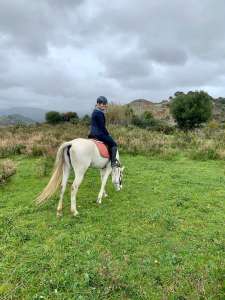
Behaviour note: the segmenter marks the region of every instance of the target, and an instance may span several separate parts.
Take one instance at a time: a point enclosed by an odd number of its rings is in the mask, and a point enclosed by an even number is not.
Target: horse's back
[[[95,146],[93,142],[89,139],[81,138],[77,138],[71,141],[72,150],[73,148],[76,153],[89,154],[93,154],[91,153],[95,152]]]
[[[76,163],[87,165],[92,165],[98,167],[103,167],[104,165],[108,160],[108,159],[101,157],[101,156],[97,147],[94,142],[90,139],[81,138],[77,138],[71,141],[71,148],[70,153],[73,161]]]

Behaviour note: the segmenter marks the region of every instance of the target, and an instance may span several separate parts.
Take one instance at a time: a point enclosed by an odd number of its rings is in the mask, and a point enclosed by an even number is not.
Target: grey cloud
[[[183,86],[195,87],[213,84],[214,81],[214,85],[224,73],[225,62],[221,65],[216,64],[212,62],[207,62],[209,63],[194,60],[188,64],[185,69],[180,68],[172,70],[171,71],[171,76],[168,82],[172,85],[177,84]]]
[[[157,48],[155,47],[152,48],[154,49],[150,49],[148,54],[150,59],[155,62],[171,65],[183,65],[187,62],[188,58],[187,54],[184,50],[177,48],[174,44],[174,48],[169,47],[165,45],[163,48],[162,46]]]
[[[107,26],[111,35],[115,34],[119,31],[121,35],[129,35],[130,37],[139,39],[141,47],[145,47],[151,54],[151,50],[156,44],[157,49],[165,49],[172,44],[174,49],[177,47],[182,47],[183,51],[188,52],[199,57],[205,56],[215,58],[213,49],[217,49],[218,55],[224,56],[224,51],[220,46],[225,34],[223,29],[225,25],[224,13],[225,9],[225,1],[219,0],[216,5],[211,1],[201,1],[197,2],[192,0],[188,2],[178,0],[173,2],[164,0],[155,2],[149,1],[134,1],[132,6],[128,7],[129,3],[125,1],[125,5],[121,4],[118,10],[118,2],[114,1],[112,5],[109,9],[102,9],[99,19],[103,18],[107,19]],[[164,60],[167,57],[165,52]]]
[[[9,0],[2,0],[0,4],[0,32],[4,33],[9,38],[9,47],[15,47],[34,55],[46,55],[47,53],[49,44],[65,45],[65,43],[69,42],[73,27],[78,21],[78,16],[76,16],[76,10],[83,1],[50,1],[52,0],[44,1],[45,0],[35,1],[21,0],[17,1]]]
[[[114,78],[128,80],[126,79],[132,78],[136,78],[148,76],[151,71],[151,66],[149,62],[141,55],[141,51],[140,50],[140,55],[138,52],[132,51],[128,53],[123,53],[122,55],[114,53],[114,55],[110,57],[108,57],[107,62],[105,59],[105,65],[107,65],[107,67],[106,76]]]
[[[50,6],[51,7],[56,7],[61,9],[70,8],[70,9],[78,6],[84,3],[86,1],[84,0],[62,0],[64,1],[60,0],[42,0],[40,1],[47,2]]]
[[[39,104],[44,107],[67,108],[80,108],[89,109],[99,94],[104,94],[114,101],[125,102],[133,99],[142,97],[159,99],[169,97],[173,91],[184,89],[197,89],[206,88],[210,92],[223,97],[225,93],[223,72],[225,65],[225,21],[224,16],[225,2],[221,0],[214,2],[209,0],[199,1],[191,0],[187,2],[183,0],[133,1],[80,0],[76,1],[68,0],[63,1],[57,0],[0,0],[0,107],[7,105],[12,106],[25,99],[34,105]]]

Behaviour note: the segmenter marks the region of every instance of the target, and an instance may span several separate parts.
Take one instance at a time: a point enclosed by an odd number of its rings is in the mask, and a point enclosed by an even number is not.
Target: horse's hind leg
[[[71,196],[71,212],[73,216],[79,215],[76,207],[76,197],[78,190],[79,187],[83,180],[84,176],[84,175],[86,171],[85,169],[80,169],[82,170],[76,170],[75,173],[75,179],[72,185]]]
[[[62,216],[63,204],[63,198],[66,188],[66,186],[68,179],[70,171],[70,166],[65,161],[63,168],[63,172],[62,187],[60,195],[60,199],[57,207],[57,216]]]

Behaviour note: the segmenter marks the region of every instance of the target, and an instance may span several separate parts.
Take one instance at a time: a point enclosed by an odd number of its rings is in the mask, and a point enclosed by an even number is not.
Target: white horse
[[[63,207],[63,197],[70,172],[71,165],[75,174],[75,178],[72,185],[71,196],[71,212],[74,217],[78,214],[76,206],[76,197],[79,187],[83,180],[85,174],[89,167],[92,167],[100,169],[101,181],[101,187],[98,195],[97,202],[99,205],[102,201],[102,197],[108,197],[105,191],[105,187],[109,176],[112,172],[112,181],[117,191],[119,191],[122,187],[123,167],[117,167],[112,169],[110,160],[101,156],[95,143],[89,139],[78,138],[64,143],[59,147],[56,158],[55,165],[51,179],[40,195],[36,199],[36,204],[41,204],[48,200],[56,191],[60,185],[62,187],[59,201],[57,209],[57,216],[61,216]],[[119,162],[119,154],[117,150],[117,158]]]

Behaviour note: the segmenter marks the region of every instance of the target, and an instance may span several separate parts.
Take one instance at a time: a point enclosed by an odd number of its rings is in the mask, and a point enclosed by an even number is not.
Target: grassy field
[[[102,206],[97,206],[96,201],[100,180],[98,170],[89,170],[78,194],[78,217],[72,218],[69,212],[69,188],[65,196],[64,216],[60,219],[56,218],[57,196],[40,208],[35,207],[33,200],[48,181],[52,162],[45,163],[43,158],[30,158],[20,155],[13,158],[17,165],[17,172],[6,185],[0,186],[0,299],[158,299],[225,299],[225,251],[224,224],[225,208],[224,204],[225,194],[225,161],[195,161],[179,156],[169,160],[138,156],[123,155],[122,160],[126,167],[123,190],[119,193],[114,191],[110,181],[108,184],[109,198],[104,200]]]

